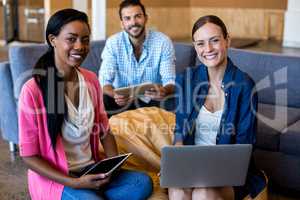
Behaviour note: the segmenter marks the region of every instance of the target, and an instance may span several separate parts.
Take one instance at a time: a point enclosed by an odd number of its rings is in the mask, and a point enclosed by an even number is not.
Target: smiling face
[[[48,36],[51,44],[54,48],[55,60],[56,65],[60,70],[67,71],[74,67],[79,67],[86,57],[89,51],[90,34],[90,30],[88,26],[85,22],[80,21],[76,20],[78,21],[73,21],[65,25],[61,28],[60,32],[57,36],[51,35]]]
[[[229,38],[224,38],[222,31],[220,27],[212,23],[207,23],[202,26],[194,33],[193,38],[194,42],[194,47],[197,53],[199,59],[202,63],[208,67],[226,67],[227,63],[227,50],[229,46]]]
[[[130,37],[135,38],[139,38],[145,34],[145,27],[147,20],[147,16],[145,16],[140,6],[130,6],[123,8],[121,12],[121,27],[128,33]]]

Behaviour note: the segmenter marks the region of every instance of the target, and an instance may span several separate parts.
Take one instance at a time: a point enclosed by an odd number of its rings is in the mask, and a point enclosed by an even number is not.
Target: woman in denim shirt
[[[178,76],[176,81],[177,89],[176,91],[177,101],[175,139],[174,145],[207,145],[230,144],[255,144],[256,126],[257,96],[255,92],[255,84],[250,77],[235,66],[227,55],[228,48],[230,44],[230,39],[225,25],[221,19],[216,16],[208,15],[200,18],[195,22],[192,32],[193,44],[201,64],[195,68],[187,68],[184,73]],[[263,189],[266,184],[263,177],[255,167],[252,160],[250,165],[246,183],[244,187],[196,188],[189,189],[169,188],[169,195],[170,200],[185,199],[241,199],[248,194],[253,198]]]

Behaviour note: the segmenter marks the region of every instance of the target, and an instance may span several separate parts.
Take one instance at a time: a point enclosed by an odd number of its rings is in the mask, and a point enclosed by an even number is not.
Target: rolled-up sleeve
[[[115,78],[117,63],[117,61],[113,52],[113,43],[109,40],[107,40],[107,41],[101,55],[102,61],[101,66],[99,72],[99,80],[102,87],[106,85],[112,85]]]
[[[163,85],[164,86],[168,84],[175,84],[175,76],[176,78],[175,71],[175,52],[174,47],[170,39],[166,39],[163,44],[162,47],[163,48],[161,56],[160,71],[161,80]]]

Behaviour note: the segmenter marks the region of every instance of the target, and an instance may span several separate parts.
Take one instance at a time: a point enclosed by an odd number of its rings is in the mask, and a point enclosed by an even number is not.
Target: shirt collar
[[[222,88],[225,89],[226,89],[226,87],[233,79],[235,68],[233,63],[229,57],[227,59],[227,64],[224,75],[222,82]],[[194,82],[196,82],[201,80],[201,82],[207,82],[208,84],[208,71],[207,67],[203,64],[201,64],[199,68],[199,71],[198,76],[195,77],[197,81]]]
[[[125,36],[125,41],[127,46],[130,47],[131,51],[133,51],[133,48],[129,38],[129,34],[125,31],[123,31],[123,32]],[[151,31],[146,29],[145,38],[145,39],[143,43],[143,48],[146,48],[149,42],[149,36]]]
[[[234,64],[233,63],[229,57],[227,59],[227,65],[224,76],[222,82],[223,88],[225,85],[225,87],[230,83],[232,82],[235,70]]]

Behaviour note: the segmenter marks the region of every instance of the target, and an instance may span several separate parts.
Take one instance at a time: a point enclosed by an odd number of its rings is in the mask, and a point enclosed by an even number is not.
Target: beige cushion
[[[124,112],[117,115],[112,116],[109,121],[111,130],[115,137],[117,142],[119,151],[122,152],[132,152],[133,154],[126,164],[126,168],[147,172],[152,178],[154,185],[154,191],[152,195],[149,199],[154,200],[168,200],[167,192],[159,187],[159,178],[157,175],[160,170],[160,156],[161,158],[160,150],[163,146],[172,144],[173,138],[173,130],[175,123],[175,115],[172,113],[156,107],[146,107]]]

